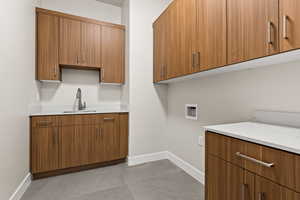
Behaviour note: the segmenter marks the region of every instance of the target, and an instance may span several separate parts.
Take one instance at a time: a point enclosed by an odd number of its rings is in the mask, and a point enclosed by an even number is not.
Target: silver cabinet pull
[[[101,81],[104,81],[104,68],[102,66],[100,71],[101,75]]]
[[[271,45],[273,44],[272,37],[272,29],[271,31],[273,23],[270,21],[268,23],[268,44],[272,44]]]
[[[284,39],[288,39],[287,26],[288,16],[286,15],[284,16],[283,17],[283,37]]]
[[[160,69],[160,77],[162,80],[163,76],[164,66],[162,65]]]
[[[196,60],[197,54],[196,53],[192,53],[192,67],[195,68],[196,66]]]
[[[237,156],[242,158],[246,160],[248,160],[252,162],[256,163],[265,167],[272,168],[270,167],[274,167],[275,164],[273,163],[267,163],[256,159],[245,155],[240,153],[241,152],[237,152],[236,155]]]
[[[200,67],[201,63],[201,53],[199,52],[197,52],[197,60],[198,64],[197,62],[197,67]]]
[[[114,120],[114,118],[104,118],[104,121],[110,121]]]

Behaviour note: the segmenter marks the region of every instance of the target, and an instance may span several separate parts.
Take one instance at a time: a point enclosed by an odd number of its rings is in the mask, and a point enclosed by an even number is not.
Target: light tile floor
[[[122,164],[65,175],[54,177],[33,181],[29,188],[24,195],[21,200],[203,200],[204,192],[203,185],[198,182],[190,176],[167,160],[163,160],[133,167],[129,167],[125,164]]]

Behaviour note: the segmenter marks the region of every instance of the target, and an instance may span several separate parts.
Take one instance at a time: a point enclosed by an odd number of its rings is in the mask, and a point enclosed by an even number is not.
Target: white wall
[[[120,104],[122,96],[126,95],[126,89],[123,93],[122,86],[110,85],[100,85],[99,80],[99,73],[95,71],[89,71],[68,69],[64,69],[62,75],[63,80],[61,84],[56,84],[42,83],[39,92],[42,108],[44,110],[53,110],[74,105],[75,97],[77,88],[81,88],[83,93],[83,100],[87,102],[87,107],[93,107],[108,104]],[[107,4],[94,0],[41,0],[41,7],[48,9],[91,18],[118,24],[122,24],[122,9],[119,7]]]
[[[0,83],[1,98],[0,109],[0,123],[1,127],[0,136],[0,148],[1,146],[0,157],[1,162],[0,169],[0,200],[8,200],[17,187],[25,177],[29,171],[29,125],[28,108],[30,103],[36,103],[37,86],[35,82],[35,14],[34,6],[36,2],[32,0],[11,0],[6,2],[0,8],[0,22],[1,26],[0,33],[1,38],[0,53],[0,72],[1,76]]]
[[[122,24],[126,26],[125,35],[125,57],[125,83],[122,89],[121,102],[121,104],[129,105],[129,65],[129,26],[130,28],[129,21],[129,0],[124,0],[122,8]]]
[[[129,8],[130,12],[129,23],[130,27],[129,38],[129,55],[130,59],[129,78],[129,83],[130,93],[129,97],[130,103],[130,141],[129,155],[132,156],[166,150],[165,149],[164,132],[167,118],[167,87],[161,86],[155,86],[152,84],[153,78],[153,36],[152,23],[162,11],[169,2],[169,0],[130,0]]]
[[[204,125],[250,120],[253,116],[256,109],[286,111],[300,112],[300,94],[299,92],[300,80],[299,76],[300,72],[300,62],[276,66],[272,66],[244,71],[238,72],[232,72],[224,74],[202,78],[198,80],[193,80],[169,85],[168,92],[168,136],[167,141],[168,145],[167,149],[199,169],[204,171],[204,147],[197,146],[198,136],[204,133],[201,127]],[[199,104],[199,121],[194,121],[184,119],[184,104]]]
[[[113,23],[121,24],[121,20],[122,16],[121,15],[122,9],[119,7],[108,4],[103,3],[95,0],[40,0],[41,2],[41,6],[44,8],[54,10],[71,14],[90,18],[96,19]]]

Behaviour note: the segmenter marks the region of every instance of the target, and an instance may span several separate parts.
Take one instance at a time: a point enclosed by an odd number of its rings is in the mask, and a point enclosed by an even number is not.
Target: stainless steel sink
[[[64,111],[63,113],[68,114],[72,114],[75,113],[73,114],[78,113],[94,113],[98,111],[94,110],[82,110],[80,111]]]

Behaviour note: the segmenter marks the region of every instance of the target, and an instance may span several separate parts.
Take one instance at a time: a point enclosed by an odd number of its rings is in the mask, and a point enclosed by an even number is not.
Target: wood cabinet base
[[[32,174],[32,176],[34,180],[39,179],[45,178],[53,176],[63,175],[64,174],[76,172],[92,169],[108,166],[117,164],[126,162],[126,158],[122,159],[111,161],[99,163],[82,166],[70,168],[65,169],[61,169],[53,171],[41,173]]]

